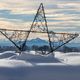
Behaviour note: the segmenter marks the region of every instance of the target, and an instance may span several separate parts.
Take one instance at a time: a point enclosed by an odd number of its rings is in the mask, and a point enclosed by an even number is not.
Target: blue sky
[[[56,32],[72,32],[76,33],[74,32],[80,33],[80,0],[0,0],[0,28],[18,29],[23,29],[23,30],[27,29],[25,30],[29,29],[32,22],[37,9],[40,4],[40,3],[44,3],[45,11],[48,23],[49,29],[50,30],[52,30]]]

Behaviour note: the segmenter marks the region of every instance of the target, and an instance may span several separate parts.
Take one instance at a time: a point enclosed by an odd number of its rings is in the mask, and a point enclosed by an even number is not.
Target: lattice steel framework
[[[69,42],[75,38],[78,37],[78,34],[66,33],[59,33],[53,32],[48,30],[47,22],[46,18],[43,4],[41,3],[38,9],[33,21],[31,26],[30,30],[16,30],[4,29],[0,29],[0,32],[8,39],[16,46],[19,51],[25,51],[25,49],[26,43],[28,39],[31,32],[34,33],[44,33],[42,34],[46,33],[48,38],[49,46],[49,52],[46,54],[48,54],[54,51],[59,48],[65,44]]]
[[[24,51],[25,49],[25,47],[23,47],[23,45],[26,46],[24,45],[26,40],[26,36],[27,36],[29,32],[21,30],[17,30],[5,29],[0,29],[0,32],[8,39],[14,44],[19,51]]]

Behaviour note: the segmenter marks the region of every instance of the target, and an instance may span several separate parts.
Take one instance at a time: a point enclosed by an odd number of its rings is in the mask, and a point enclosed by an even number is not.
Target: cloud
[[[16,8],[12,10],[11,9],[11,13],[16,14],[28,14],[26,15],[36,14],[36,10],[32,10],[20,9]]]
[[[65,3],[60,3],[62,4],[59,3],[57,4],[59,8],[62,8],[65,9],[63,8],[68,9],[79,9],[80,7],[80,3],[76,2],[75,3],[73,2],[71,3],[67,2]]]
[[[17,20],[21,20],[25,22],[33,20],[32,17],[34,18],[34,15],[30,14],[15,14],[13,13],[9,10],[0,10],[0,18],[12,19],[15,20],[13,19]]]
[[[79,26],[80,24],[78,20],[79,20],[80,14],[80,0],[75,0],[77,1],[73,0],[0,0],[0,18],[5,18],[1,21],[5,21],[4,22],[6,28],[6,25],[10,26],[12,24],[14,26],[20,26],[22,30],[22,27],[24,25],[31,25],[33,19],[35,14],[36,14],[37,9],[41,2],[43,2],[45,7],[45,11],[49,26],[49,27],[52,26],[57,26],[56,30],[57,28],[59,31],[58,27],[59,29],[59,26],[65,27],[65,24],[67,25],[66,27],[68,26],[73,26],[73,28]],[[24,30],[26,28],[24,27],[23,27]],[[70,29],[69,27],[67,28]],[[60,29],[62,29],[61,27]]]
[[[3,18],[1,19],[0,17],[0,28],[3,29],[9,29],[18,30],[16,29],[21,30],[30,30],[31,24],[30,26],[31,22],[25,23],[27,22],[21,22],[21,23],[17,21],[15,22],[8,21],[8,20]]]
[[[6,3],[0,3],[0,8],[4,9],[7,5]]]

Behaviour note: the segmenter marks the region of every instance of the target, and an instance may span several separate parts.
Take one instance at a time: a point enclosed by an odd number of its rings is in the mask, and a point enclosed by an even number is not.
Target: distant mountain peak
[[[29,46],[36,45],[40,46],[47,45],[48,45],[48,42],[47,41],[40,38],[36,38],[34,39],[28,40],[26,44],[31,45]]]
[[[46,41],[40,38],[36,38],[34,39],[29,40],[31,41],[35,41],[40,42],[38,41],[43,42],[44,42]]]
[[[43,39],[37,38],[35,39],[37,40],[41,40]]]

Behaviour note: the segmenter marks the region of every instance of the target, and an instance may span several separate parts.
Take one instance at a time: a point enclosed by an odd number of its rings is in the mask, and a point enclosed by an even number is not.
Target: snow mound
[[[8,60],[4,59],[1,59],[0,62],[0,67],[11,67],[9,68],[14,67],[12,68],[17,67],[28,67],[32,66],[32,64],[26,61],[27,62],[20,60],[10,60],[6,59]]]
[[[55,52],[54,55],[55,53],[55,58],[56,58],[63,63],[70,65],[80,65],[80,53],[78,52],[65,53],[59,52]]]
[[[6,51],[2,53],[0,53],[0,59],[9,58],[9,57],[17,55],[15,52],[16,51]]]
[[[28,66],[44,66],[44,65],[48,66],[53,65],[58,65],[55,63],[59,63],[60,61],[55,58],[54,57],[54,56],[50,54],[51,55],[43,56],[39,54],[35,54],[35,51],[25,52],[23,52],[23,53],[19,55],[19,53],[15,53],[14,51],[5,51],[7,52],[0,53],[0,67],[20,67],[25,66],[23,67]],[[63,64],[58,64],[61,65]]]
[[[60,65],[64,64],[67,65],[80,65],[80,53],[75,52],[67,53],[58,52],[54,52],[54,57],[53,54],[45,55],[47,56],[42,56],[39,54],[35,54],[35,51],[25,52],[20,55],[17,55],[20,53],[16,53],[13,51],[5,51],[7,52],[0,53],[0,60],[1,58],[0,62],[3,58],[4,61],[6,58],[6,62],[7,61],[11,60],[10,61],[9,65],[11,62],[11,61],[14,62],[12,61],[16,62],[21,61],[25,61],[27,65],[27,61],[28,62],[31,64],[34,64],[43,65],[45,64],[48,65],[46,64],[53,65],[53,63],[61,63],[59,62],[63,63]],[[4,63],[3,60],[2,62]]]
[[[72,65],[73,62],[75,65],[76,60],[77,61],[80,62],[78,61],[80,58],[79,53],[68,53],[64,54],[66,53],[57,52],[53,53],[55,54],[55,57],[52,54],[46,56],[42,56],[38,54],[34,54],[36,53],[33,51],[29,52],[27,52],[20,55],[17,55],[18,53],[13,52],[14,55],[12,56],[8,56],[8,58],[6,58],[0,59],[0,80],[80,80],[80,66],[70,66],[66,65],[68,64]],[[5,53],[1,53],[1,55],[5,55],[5,54],[7,55],[9,55],[7,54],[11,52],[3,52]],[[75,61],[71,60],[74,59]],[[79,64],[80,64],[80,63],[76,63]],[[58,59],[55,59],[55,58],[56,58]],[[66,64],[64,64],[65,62]],[[12,55],[12,52],[11,53]],[[60,61],[62,62],[59,62]]]
[[[54,57],[52,54],[44,56],[42,56],[39,54],[35,54],[35,52],[33,51],[29,52],[28,52],[21,54],[22,55],[12,57],[11,59],[15,59],[20,60],[28,61],[32,63],[52,63],[50,62],[54,63],[61,62],[55,58]]]

